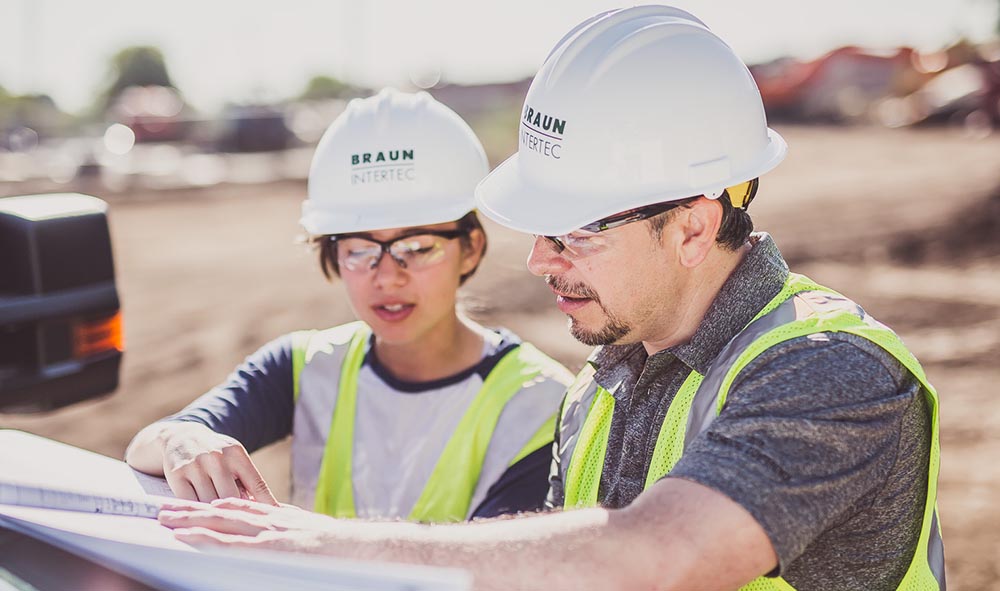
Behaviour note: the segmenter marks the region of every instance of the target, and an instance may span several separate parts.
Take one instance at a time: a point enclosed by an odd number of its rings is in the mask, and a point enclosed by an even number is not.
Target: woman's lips
[[[372,306],[372,309],[379,319],[388,322],[398,322],[408,317],[416,306],[413,304],[395,303]]]

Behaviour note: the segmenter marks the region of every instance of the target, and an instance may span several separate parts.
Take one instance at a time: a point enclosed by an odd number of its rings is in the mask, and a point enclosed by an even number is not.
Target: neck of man
[[[726,250],[716,246],[701,264],[691,270],[688,280],[676,299],[684,304],[677,307],[673,318],[666,322],[665,334],[657,335],[650,339],[641,341],[649,356],[668,348],[689,342],[701,324],[708,310],[720,292],[723,285],[742,262],[753,246],[748,242],[735,251]]]
[[[374,351],[380,363],[396,378],[404,381],[415,382],[433,381],[454,375],[477,364],[482,357],[485,329],[465,317],[456,314],[413,342],[405,343],[387,343],[376,336]]]

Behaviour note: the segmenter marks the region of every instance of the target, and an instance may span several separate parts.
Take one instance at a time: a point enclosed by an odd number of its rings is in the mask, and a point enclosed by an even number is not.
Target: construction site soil
[[[1000,134],[974,140],[953,129],[898,130],[826,127],[778,127],[792,146],[787,161],[765,177],[751,210],[758,228],[772,233],[793,269],[844,292],[897,331],[920,359],[941,394],[942,464],[939,495],[950,587],[959,590],[1000,590],[1000,386]],[[324,282],[313,255],[296,241],[299,210],[305,184],[290,182],[261,185],[230,185],[188,190],[107,193],[120,292],[124,308],[127,346],[120,390],[107,398],[39,415],[0,415],[0,426],[22,429],[120,458],[129,439],[142,426],[176,410],[223,379],[243,357],[271,338],[296,329],[331,326],[353,318],[341,287]],[[523,268],[530,239],[487,222],[490,239],[488,258],[466,289],[465,304],[474,317],[487,324],[507,326],[577,370],[589,349],[570,338],[548,288]],[[280,498],[288,499],[288,441],[258,452],[253,457]],[[0,187],[9,196],[16,187]]]

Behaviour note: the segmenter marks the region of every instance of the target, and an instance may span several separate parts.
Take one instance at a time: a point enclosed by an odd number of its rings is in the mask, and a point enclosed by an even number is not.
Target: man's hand
[[[126,454],[127,462],[137,469],[151,474],[162,473],[177,498],[207,502],[223,498],[248,498],[272,505],[278,505],[266,483],[241,443],[233,438],[215,432],[201,424],[189,422],[162,422],[151,425],[136,435]]]
[[[330,550],[324,546],[324,535],[336,525],[336,520],[327,516],[306,511],[291,505],[272,505],[240,499],[224,499],[212,502],[211,507],[182,501],[164,504],[158,517],[160,523],[175,530],[176,537],[181,541],[196,546],[216,546],[245,547],[298,552],[320,552]]]
[[[286,506],[275,507],[238,499],[215,501],[210,508],[181,502],[165,505],[158,518],[162,524],[176,530],[177,539],[195,546],[221,546],[318,553],[344,558],[422,564],[465,569],[472,573],[477,591],[572,589],[576,591],[603,591],[607,589],[654,589],[665,591],[700,589],[736,590],[778,565],[778,558],[765,531],[744,508],[712,488],[677,478],[664,478],[645,491],[627,508],[612,510],[593,508],[471,523],[425,525],[407,522],[340,520]]]

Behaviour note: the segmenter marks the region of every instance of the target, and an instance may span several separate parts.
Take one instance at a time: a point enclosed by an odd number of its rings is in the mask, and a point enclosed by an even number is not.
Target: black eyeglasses
[[[467,235],[469,230],[457,229],[455,230],[415,230],[388,241],[380,241],[366,234],[330,235],[330,241],[335,249],[338,263],[342,268],[352,272],[367,272],[376,268],[386,253],[403,269],[419,269],[434,265],[444,259],[444,242]]]
[[[605,250],[608,246],[608,242],[605,237],[600,236],[601,232],[652,217],[688,203],[697,197],[653,204],[632,209],[609,216],[588,224],[575,231],[559,236],[542,236],[554,245],[557,253],[567,255],[571,258],[582,258],[596,254]]]

